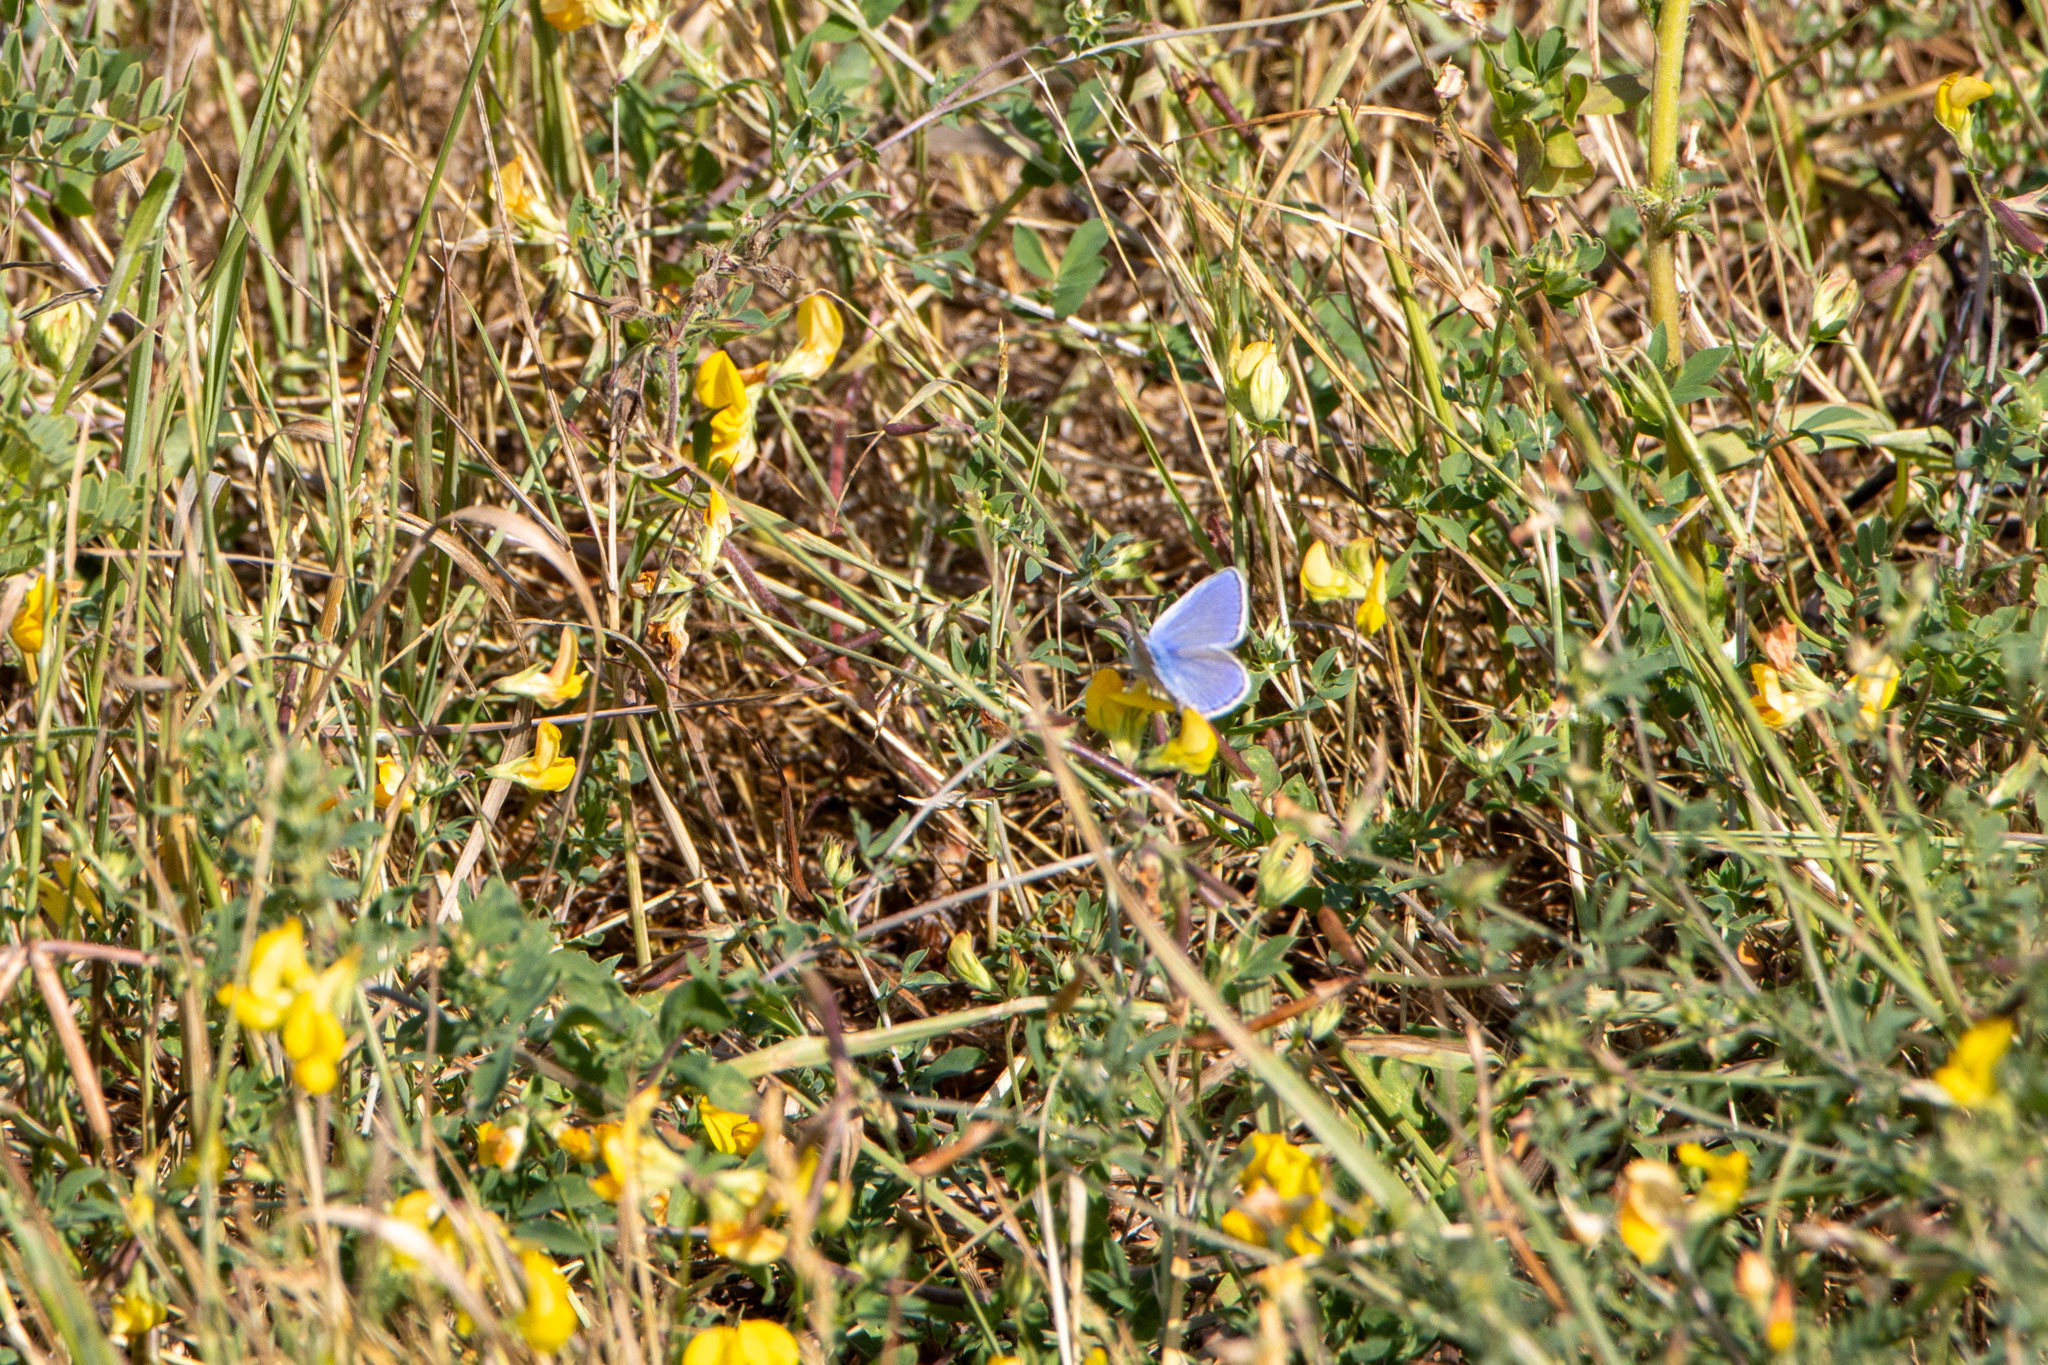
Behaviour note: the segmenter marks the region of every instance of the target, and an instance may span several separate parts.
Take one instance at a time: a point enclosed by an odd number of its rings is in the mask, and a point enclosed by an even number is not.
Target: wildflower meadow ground
[[[0,1364],[600,1360],[625,1365],[1364,1365],[1368,1362],[2025,1361],[2048,1355],[2048,923],[2043,916],[2048,503],[2048,11],[2041,0],[766,0],[0,1],[0,1202]]]

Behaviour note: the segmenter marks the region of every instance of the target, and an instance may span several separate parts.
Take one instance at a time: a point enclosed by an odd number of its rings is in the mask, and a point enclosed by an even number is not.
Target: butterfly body
[[[1133,669],[1180,705],[1211,719],[1234,710],[1249,698],[1252,688],[1250,673],[1232,652],[1245,639],[1249,624],[1249,588],[1242,570],[1232,566],[1208,577],[1163,611],[1147,632],[1130,640],[1130,659]]]

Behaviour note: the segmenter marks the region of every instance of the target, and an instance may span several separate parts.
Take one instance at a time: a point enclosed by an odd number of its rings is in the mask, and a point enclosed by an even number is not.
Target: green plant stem
[[[1675,370],[1683,358],[1683,336],[1677,283],[1674,222],[1678,202],[1677,159],[1680,99],[1690,0],[1662,0],[1656,29],[1657,53],[1652,86],[1649,138],[1647,150],[1648,189],[1653,201],[1645,226],[1645,259],[1651,321],[1665,329],[1668,365]]]

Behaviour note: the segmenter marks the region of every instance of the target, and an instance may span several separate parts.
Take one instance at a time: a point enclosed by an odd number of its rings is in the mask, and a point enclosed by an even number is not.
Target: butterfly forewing
[[[1201,646],[1223,649],[1234,648],[1244,640],[1249,624],[1249,595],[1243,571],[1233,566],[1210,576],[1178,599],[1155,620],[1147,636],[1154,651],[1164,643],[1183,649]]]

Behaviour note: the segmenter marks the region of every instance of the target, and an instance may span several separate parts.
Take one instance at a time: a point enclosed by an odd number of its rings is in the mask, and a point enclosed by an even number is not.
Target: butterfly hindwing
[[[1153,660],[1156,677],[1177,702],[1207,717],[1221,716],[1241,705],[1251,693],[1251,678],[1244,665],[1226,650],[1202,647],[1187,651],[1160,651],[1155,647]]]

